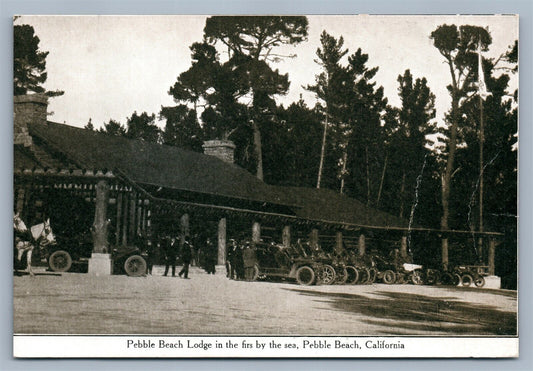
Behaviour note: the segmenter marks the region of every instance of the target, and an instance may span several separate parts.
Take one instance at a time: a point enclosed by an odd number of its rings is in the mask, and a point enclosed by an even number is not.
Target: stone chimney
[[[42,94],[33,94],[27,95],[14,96],[14,144],[28,147],[32,145],[32,140],[28,130],[28,123],[46,124],[47,120],[47,109],[48,97]]]
[[[226,162],[230,163],[234,163],[234,153],[236,146],[232,141],[228,140],[210,140],[204,142],[203,146],[204,154],[216,157]]]

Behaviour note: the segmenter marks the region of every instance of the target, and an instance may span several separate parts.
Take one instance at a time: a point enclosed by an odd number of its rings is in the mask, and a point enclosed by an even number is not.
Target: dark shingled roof
[[[54,148],[59,150],[78,163],[82,167],[86,169],[100,169],[113,170],[117,168],[124,172],[132,180],[137,183],[157,185],[162,187],[264,202],[277,203],[278,201],[270,191],[268,186],[248,172],[236,165],[227,163],[217,158],[175,147],[109,135],[66,125],[48,122],[47,125],[29,124],[30,135],[38,137]]]
[[[29,132],[47,145],[62,153],[83,169],[110,170],[118,169],[126,174],[128,178],[137,183],[154,185],[172,189],[211,194],[221,196],[291,206],[296,216],[308,219],[380,227],[407,228],[407,221],[378,210],[370,208],[356,200],[326,189],[269,186],[237,165],[227,163],[217,158],[171,146],[163,145],[109,135],[61,124],[49,122],[45,125],[39,124],[29,124]],[[15,159],[15,167],[33,162],[22,151],[20,160]]]
[[[392,215],[369,207],[357,200],[328,189],[323,189],[296,187],[276,187],[281,201],[287,200],[301,207],[296,212],[297,216],[304,218],[324,220],[330,220],[342,223],[349,223],[363,226],[408,228],[408,221]]]

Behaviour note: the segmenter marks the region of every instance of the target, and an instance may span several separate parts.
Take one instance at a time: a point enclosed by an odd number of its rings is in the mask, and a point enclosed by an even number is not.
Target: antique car
[[[92,239],[89,233],[85,233],[75,238],[69,238],[61,235],[56,236],[57,243],[49,245],[41,252],[41,258],[46,260],[51,271],[58,272],[65,272],[69,271],[74,263],[84,261],[91,257],[93,246]]]
[[[113,274],[126,274],[129,276],[137,277],[146,275],[147,269],[147,254],[139,248],[135,246],[116,246],[112,252],[113,270]]]
[[[295,246],[287,247],[272,243],[264,243],[260,242],[255,244],[257,264],[255,266],[255,270],[254,279],[274,277],[294,279],[301,285],[310,285],[318,283],[326,284],[330,284],[334,282],[336,277],[335,268],[327,263],[327,256],[322,259],[313,256],[301,246]]]

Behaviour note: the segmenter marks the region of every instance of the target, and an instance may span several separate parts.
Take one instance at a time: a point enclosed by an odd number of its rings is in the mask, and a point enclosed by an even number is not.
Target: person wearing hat
[[[182,277],[186,279],[189,279],[188,275],[189,271],[189,266],[191,262],[192,256],[191,247],[188,241],[185,238],[181,251],[181,259],[183,263],[183,266],[180,272],[178,273],[179,277]]]
[[[170,265],[172,268],[172,276],[175,276],[176,261],[178,244],[175,237],[171,237],[167,236],[164,241],[164,247],[163,245],[165,256],[165,270],[163,276],[167,276]]]

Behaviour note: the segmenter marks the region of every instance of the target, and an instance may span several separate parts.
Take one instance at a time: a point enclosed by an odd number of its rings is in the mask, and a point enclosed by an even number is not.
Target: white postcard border
[[[484,338],[460,337],[281,337],[191,336],[83,336],[15,335],[13,339],[13,356],[19,358],[157,358],[424,358],[430,357],[447,358],[516,358],[519,353],[519,337],[488,337]]]

